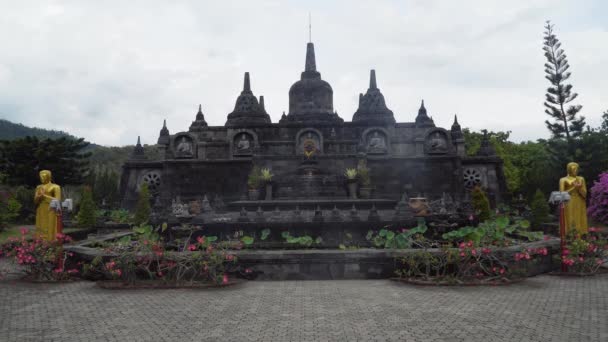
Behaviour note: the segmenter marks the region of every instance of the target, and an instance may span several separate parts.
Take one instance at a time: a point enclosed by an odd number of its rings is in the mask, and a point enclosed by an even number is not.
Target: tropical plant
[[[130,223],[133,218],[131,214],[128,210],[124,209],[119,209],[115,210],[111,210],[109,215],[112,222],[119,223]]]
[[[495,245],[502,246],[510,243],[508,236],[510,235],[523,237],[531,241],[539,240],[543,238],[543,233],[540,231],[527,231],[530,227],[530,222],[526,220],[517,220],[513,222],[506,216],[500,216],[493,220],[488,220],[479,224],[477,227],[465,226],[442,235],[443,239],[454,242],[471,241],[475,246],[484,245]]]
[[[578,273],[597,273],[608,257],[608,239],[602,235],[600,228],[590,227],[589,233],[583,236],[578,235],[573,231],[568,234],[566,238],[566,248],[562,251],[562,255],[557,257],[563,264],[567,266],[567,272]]]
[[[357,177],[357,169],[355,168],[347,168],[344,174],[348,180],[355,180]]]
[[[314,244],[319,245],[323,243],[323,240],[320,236],[315,239],[308,235],[299,236],[297,237],[293,236],[292,237],[288,231],[284,231],[281,235],[285,240],[288,244],[296,244],[305,247],[310,247]]]
[[[372,230],[367,232],[366,239],[372,243],[375,248],[380,248],[406,249],[411,247],[415,238],[421,238],[428,228],[422,220],[417,226],[411,229],[402,229],[399,233],[385,228],[379,230],[377,234]]]
[[[56,240],[48,241],[38,236],[30,237],[26,228],[21,228],[21,237],[11,237],[6,244],[0,246],[0,257],[3,254],[11,259],[19,265],[25,273],[28,279],[40,281],[55,281],[66,280],[79,273],[76,267],[72,267],[69,258],[73,253],[64,251],[63,244],[71,241],[71,237],[61,234],[57,234]]]
[[[363,166],[357,168],[357,175],[359,179],[360,183],[362,187],[370,187],[371,185],[371,180],[369,170],[367,167]]]
[[[260,177],[261,181],[267,183],[272,181],[273,174],[272,174],[270,169],[266,168],[262,168],[261,170]]]

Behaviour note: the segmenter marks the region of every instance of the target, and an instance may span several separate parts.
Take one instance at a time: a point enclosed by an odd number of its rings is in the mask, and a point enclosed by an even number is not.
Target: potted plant
[[[358,173],[356,168],[347,168],[345,171],[344,175],[346,176],[346,180],[349,193],[351,199],[356,199],[357,197],[357,190],[358,186],[357,181],[357,175]]]
[[[259,189],[261,181],[261,171],[259,167],[256,166],[255,165],[249,174],[247,182],[248,184],[248,192],[249,200],[250,200],[254,201],[259,199],[260,191]]]
[[[359,191],[361,198],[368,199],[371,197],[371,190],[372,192],[371,181],[368,167],[363,166],[359,167],[357,171],[360,185]]]
[[[270,169],[266,168],[262,168],[260,176],[261,180],[265,185],[265,193],[266,191],[265,200],[268,200],[266,201],[272,200],[272,179],[273,175],[270,170]]]

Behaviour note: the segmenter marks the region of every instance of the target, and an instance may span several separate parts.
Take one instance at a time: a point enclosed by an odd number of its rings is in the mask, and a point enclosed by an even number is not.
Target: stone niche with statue
[[[266,110],[263,96],[255,97],[249,73],[245,73],[243,87],[223,126],[208,126],[201,106],[188,130],[171,134],[165,122],[157,142],[163,158],[148,160],[139,144],[123,167],[121,190],[123,205],[128,208],[135,206],[138,190],[143,183],[149,184],[156,205],[164,210],[194,208],[193,216],[201,216],[208,211],[201,208],[214,207],[213,199],[220,198],[227,212],[243,217],[243,210],[250,212],[251,220],[255,219],[254,211],[286,211],[309,210],[342,210],[342,216],[349,217],[352,210],[369,210],[362,217],[376,218],[374,210],[379,210],[380,221],[405,214],[406,198],[420,198],[432,208],[449,196],[454,208],[467,199],[467,190],[475,186],[484,187],[494,202],[500,201],[505,188],[502,164],[485,138],[477,156],[465,155],[463,132],[455,116],[449,130],[436,126],[423,101],[416,112],[399,116],[412,118],[412,122],[397,122],[377,84],[375,71],[371,69],[368,89],[359,95],[359,105],[350,122],[345,121],[333,107],[333,89],[317,70],[313,43],[307,43],[305,70],[289,90],[289,111],[283,113],[278,122],[272,122]],[[272,174],[271,187],[249,181],[253,168],[266,169]],[[348,183],[357,182],[372,193],[364,198],[358,194],[350,197]],[[348,179],[346,169],[356,169],[359,164],[367,167],[356,179]],[[247,191],[256,186],[260,193],[259,200],[251,200]],[[196,205],[180,206],[176,199],[185,204],[198,201]],[[272,191],[272,196],[264,196],[264,191]],[[204,204],[202,198],[210,199]]]

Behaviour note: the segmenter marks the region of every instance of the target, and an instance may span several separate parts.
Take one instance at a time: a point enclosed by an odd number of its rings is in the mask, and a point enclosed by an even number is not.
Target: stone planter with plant
[[[266,168],[262,168],[261,171],[260,177],[261,181],[265,186],[265,200],[269,201],[272,200],[272,190],[273,192],[272,179],[273,175],[270,170],[270,169]]]
[[[248,184],[248,194],[249,200],[255,201],[259,199],[260,193],[259,189],[261,184],[261,169],[255,165],[249,174],[247,182]]]
[[[351,199],[357,199],[357,195],[358,183],[357,176],[358,174],[357,169],[353,168],[347,168],[345,171],[344,175],[346,176],[346,179],[349,195]]]

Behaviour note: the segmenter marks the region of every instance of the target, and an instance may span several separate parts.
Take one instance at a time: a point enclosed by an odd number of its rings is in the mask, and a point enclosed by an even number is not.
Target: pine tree
[[[547,221],[550,210],[547,200],[541,190],[537,189],[531,203],[532,219],[532,223],[535,227],[534,229],[539,230],[539,225]]]
[[[150,195],[147,183],[143,183],[141,187],[138,195],[138,199],[135,210],[134,221],[135,225],[140,225],[145,224],[149,222],[151,212],[150,199]]]
[[[552,84],[547,90],[546,101],[544,104],[546,108],[545,112],[552,118],[553,122],[545,120],[547,127],[551,132],[554,138],[561,138],[565,137],[571,149],[571,138],[575,138],[581,134],[585,125],[585,118],[582,116],[576,116],[583,106],[579,105],[570,105],[566,110],[565,106],[576,98],[579,94],[572,92],[572,84],[565,84],[572,74],[568,70],[570,67],[566,55],[561,47],[561,43],[557,38],[553,31],[554,25],[547,21],[543,48],[547,62],[545,66],[546,79]]]
[[[84,186],[82,189],[82,194],[80,204],[80,208],[77,216],[77,220],[79,227],[86,228],[91,228],[95,226],[96,222],[96,207],[93,198],[92,189],[88,186]]]

